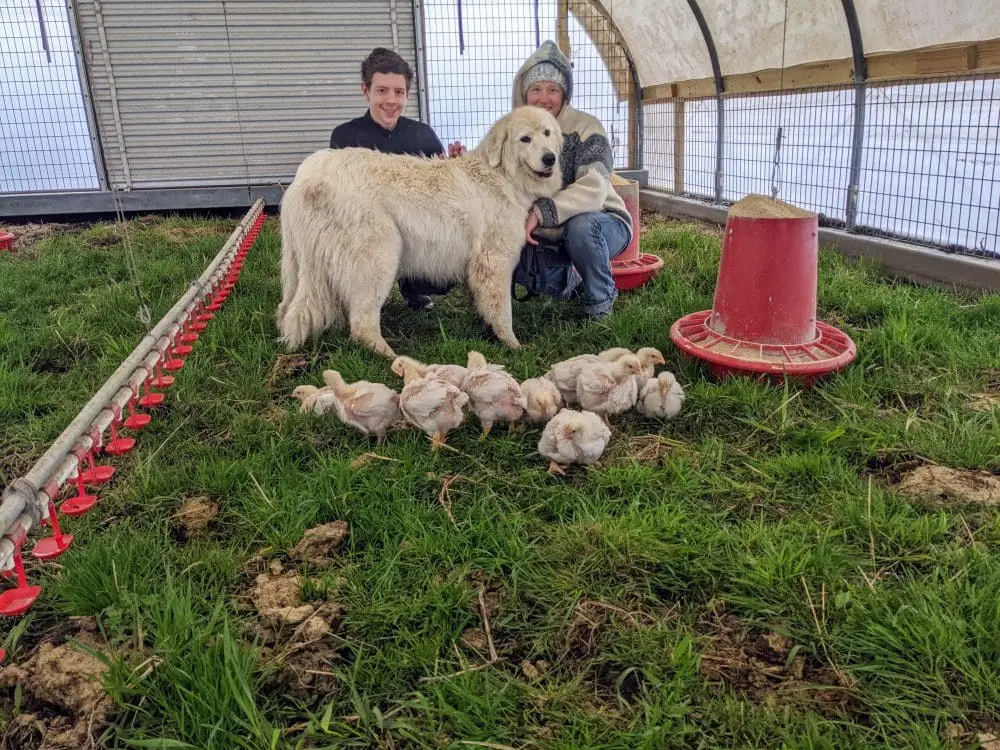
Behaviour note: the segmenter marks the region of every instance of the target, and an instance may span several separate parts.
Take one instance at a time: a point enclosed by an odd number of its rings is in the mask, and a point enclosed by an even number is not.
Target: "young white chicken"
[[[641,390],[648,380],[654,376],[656,365],[665,365],[665,358],[659,350],[653,347],[643,347],[636,351],[635,355],[640,361],[642,368],[640,372],[635,376],[637,389]],[[622,347],[616,347],[600,352],[598,356],[603,360],[611,362],[616,361],[626,354],[632,353],[629,349]]]
[[[340,416],[341,406],[336,394],[329,388],[319,388],[313,385],[298,385],[290,394],[301,402],[300,407],[300,412],[309,412],[320,415],[332,412]]]
[[[580,411],[563,408],[545,426],[537,446],[539,453],[550,460],[549,473],[565,475],[564,465],[575,464],[592,464],[597,462],[603,454],[611,438],[611,431],[598,414],[588,411]]]
[[[547,422],[555,416],[563,405],[561,393],[553,382],[543,377],[538,377],[525,380],[521,384],[521,388],[526,400],[525,416],[527,422],[540,423]]]
[[[412,367],[404,366],[403,375],[404,385],[399,398],[399,407],[405,419],[411,424],[425,432],[432,440],[432,450],[437,451],[445,444],[445,438],[448,432],[462,425],[465,419],[463,408],[469,402],[469,396],[459,388],[444,380],[429,376],[422,376]]]
[[[480,440],[484,440],[496,422],[505,422],[511,425],[521,419],[527,406],[527,401],[517,380],[501,366],[489,364],[481,353],[471,350],[468,354],[468,372],[462,382],[461,388],[469,396],[469,408],[479,419],[483,428]]]
[[[428,365],[406,356],[398,356],[391,364],[392,371],[398,376],[403,377],[405,367],[409,366],[421,377],[429,375],[446,381],[459,388],[468,370],[465,366],[452,364],[434,364]]]
[[[582,354],[553,364],[543,377],[554,383],[559,391],[565,404],[570,405],[578,404],[577,391],[577,379],[581,370],[585,365],[602,361],[598,355],[590,354]]]
[[[343,422],[359,430],[366,435],[375,435],[378,443],[383,441],[389,428],[400,420],[399,395],[396,391],[383,384],[361,380],[351,384],[346,384],[340,373],[335,370],[324,370],[323,379],[327,387],[333,391],[340,403],[341,408],[338,415]]]
[[[607,421],[608,415],[619,414],[633,407],[636,403],[638,392],[634,376],[641,371],[641,364],[635,355],[627,354],[612,362],[599,361],[585,365],[581,370],[577,382],[577,395],[582,408],[600,415]]]
[[[643,387],[638,398],[637,411],[648,417],[663,419],[672,419],[679,413],[686,397],[682,387],[672,373],[664,371],[658,374],[656,378],[651,378]]]

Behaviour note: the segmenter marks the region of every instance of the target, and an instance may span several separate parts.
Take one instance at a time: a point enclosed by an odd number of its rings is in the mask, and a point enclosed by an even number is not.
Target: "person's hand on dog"
[[[529,209],[525,227],[525,236],[526,240],[529,244],[537,246],[540,242],[532,236],[533,231],[539,226],[539,219],[534,209]]]
[[[459,141],[457,141],[448,144],[448,158],[454,158],[463,155],[466,150],[463,144]]]

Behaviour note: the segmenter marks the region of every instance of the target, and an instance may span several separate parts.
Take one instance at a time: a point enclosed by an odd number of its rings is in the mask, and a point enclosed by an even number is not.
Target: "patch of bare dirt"
[[[628,629],[639,629],[652,626],[657,619],[648,613],[639,611],[629,611],[608,603],[590,599],[581,599],[577,604],[564,637],[564,651],[579,658],[585,658],[590,655],[600,634],[606,627],[614,622],[620,627]]]
[[[317,699],[336,688],[336,680],[331,666],[338,661],[338,640],[332,637],[340,629],[345,608],[342,604],[332,601],[301,602],[302,580],[294,571],[284,571],[279,562],[273,562],[268,571],[257,576],[251,597],[260,616],[251,630],[259,639],[263,646],[262,656],[264,665],[273,670],[272,682],[301,700]]]
[[[217,228],[209,225],[195,225],[193,226],[172,226],[162,229],[162,234],[172,241],[181,243],[206,238],[219,236],[220,232]]]
[[[317,568],[327,567],[335,562],[335,554],[344,544],[350,533],[347,521],[337,520],[307,530],[302,538],[291,551],[291,557]]]
[[[551,665],[548,661],[542,660],[538,660],[534,662],[527,660],[521,662],[520,668],[525,677],[532,681],[540,679],[548,670]]]
[[[0,232],[6,232],[14,235],[13,249],[17,254],[28,250],[43,240],[53,236],[70,233],[80,229],[81,225],[54,222],[52,223],[30,223],[17,225],[7,224],[0,224]]]
[[[699,673],[709,683],[733,690],[760,704],[774,706],[780,703],[808,704],[827,717],[842,715],[853,710],[855,706],[852,685],[846,684],[846,676],[834,669],[814,664],[806,655],[794,651],[795,642],[781,634],[748,629],[734,616],[716,611],[699,623],[699,630],[705,638],[706,645],[700,658]]]
[[[897,484],[907,472],[926,464],[926,460],[911,453],[902,452],[900,453],[881,453],[874,456],[866,462],[865,473],[890,484]]]
[[[961,502],[992,505],[1000,504],[1000,478],[988,472],[959,469],[935,465],[922,465],[904,474],[897,485],[898,490],[906,493],[943,502]]]
[[[969,408],[974,411],[981,412],[989,412],[1000,408],[1000,395],[988,392],[972,394],[969,398]]]
[[[219,510],[218,504],[211,502],[209,498],[200,496],[187,501],[184,505],[173,517],[176,523],[172,530],[172,534],[177,541],[185,542],[204,533],[213,525]]]
[[[959,723],[952,722],[947,724],[941,732],[940,737],[945,746],[957,750],[967,748],[978,748],[978,750],[1000,750],[1000,728],[993,727],[969,728]]]
[[[468,627],[462,634],[460,639],[463,644],[469,648],[477,652],[485,658],[488,654],[489,643],[485,631],[481,628]]]
[[[9,688],[20,687],[23,692],[23,712],[10,723],[0,741],[0,746],[21,748],[25,750],[36,748],[47,750],[78,750],[97,747],[97,739],[106,725],[113,708],[113,702],[101,687],[101,679],[107,669],[104,663],[81,648],[79,644],[43,642],[27,660],[9,664],[0,670],[0,686]],[[100,646],[94,634],[96,626],[91,618],[75,618],[72,624],[79,629],[75,639],[96,649]]]
[[[273,562],[268,572],[257,575],[251,594],[251,598],[260,616],[273,622],[289,625],[296,625],[306,620],[313,612],[312,605],[301,603],[302,580],[294,570],[285,572],[279,562]]]
[[[270,370],[266,383],[269,389],[273,389],[285,380],[295,377],[309,367],[311,361],[307,358],[299,355],[283,355],[277,356]]]

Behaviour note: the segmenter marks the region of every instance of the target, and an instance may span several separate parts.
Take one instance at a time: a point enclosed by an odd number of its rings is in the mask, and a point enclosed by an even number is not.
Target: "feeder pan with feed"
[[[660,271],[663,266],[663,260],[658,256],[647,253],[640,253],[640,229],[639,182],[632,180],[628,180],[612,173],[611,182],[616,192],[621,196],[632,219],[632,239],[624,251],[611,261],[612,273],[618,291],[628,291],[641,287]]]
[[[707,363],[712,374],[719,379],[732,375],[751,375],[780,383],[787,375],[809,385],[818,377],[844,368],[856,358],[856,345],[846,334],[816,318],[818,287],[818,215],[788,203],[752,193],[730,207],[712,309],[689,314],[676,321],[669,332],[673,341],[684,352]]]

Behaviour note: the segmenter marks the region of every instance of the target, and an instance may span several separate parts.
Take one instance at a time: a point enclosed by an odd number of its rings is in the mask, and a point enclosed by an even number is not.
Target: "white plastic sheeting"
[[[841,0],[781,0],[751,0],[743,3],[723,0],[697,0],[718,52],[722,75],[733,75],[781,67],[783,41],[785,66],[850,58],[852,54],[845,13]],[[631,53],[642,87],[711,77],[713,72],[704,37],[688,2],[680,0],[595,0],[611,15]],[[903,51],[951,43],[970,42],[1000,38],[1000,16],[996,0],[964,0],[955,3],[938,0],[854,0],[865,54]]]

